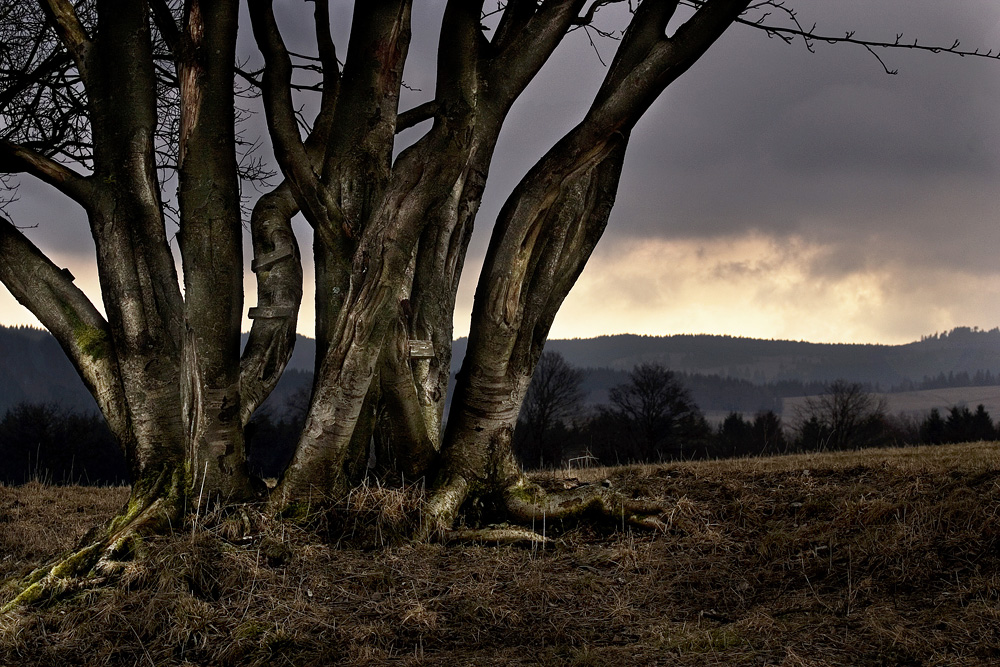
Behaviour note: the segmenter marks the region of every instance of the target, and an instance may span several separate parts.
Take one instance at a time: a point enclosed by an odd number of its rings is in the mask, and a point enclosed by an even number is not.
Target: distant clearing
[[[938,408],[943,413],[952,406],[966,406],[973,410],[981,403],[994,418],[1000,417],[1000,386],[983,386],[981,387],[958,387],[895,393],[875,394],[886,399],[890,415],[904,414],[919,417],[927,413],[934,408]],[[796,414],[796,408],[806,401],[807,397],[785,398],[782,408],[782,414],[785,419],[793,418]]]
[[[332,545],[321,533],[269,520],[251,510],[224,517],[201,517],[202,528],[147,542],[148,556],[113,587],[83,583],[69,600],[0,618],[0,664],[5,665],[509,665],[782,665],[786,667],[842,665],[1000,665],[1000,447],[994,443],[973,444],[545,473],[537,479],[555,486],[608,479],[629,495],[663,499],[670,509],[668,530],[663,534],[603,533],[546,524],[547,536],[559,538],[548,549],[430,544],[377,547],[391,539],[392,514],[405,505],[406,493],[376,488],[336,519]],[[31,484],[19,488],[0,487],[0,577],[22,576],[49,554],[70,547],[88,526],[111,514],[127,495],[123,489],[54,488]],[[0,604],[10,598],[10,588],[1,589]]]

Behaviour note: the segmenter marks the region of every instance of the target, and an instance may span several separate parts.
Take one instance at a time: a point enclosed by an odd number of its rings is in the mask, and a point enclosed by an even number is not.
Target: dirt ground
[[[553,541],[544,547],[396,543],[392,526],[415,517],[411,491],[371,488],[319,524],[305,527],[272,521],[251,508],[199,518],[199,527],[145,542],[143,554],[114,581],[84,581],[65,599],[0,617],[0,665],[647,665],[782,665],[786,667],[836,665],[1000,665],[1000,448],[996,443],[556,472],[538,478],[551,486],[607,481],[627,496],[658,499],[666,506],[666,532],[644,533],[605,526],[534,526]],[[87,529],[113,514],[127,496],[127,490],[31,485],[0,490],[0,605],[12,598],[15,581],[55,553],[72,547]]]

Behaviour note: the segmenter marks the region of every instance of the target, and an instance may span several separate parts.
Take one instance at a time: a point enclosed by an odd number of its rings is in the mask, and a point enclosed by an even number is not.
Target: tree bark
[[[211,494],[225,499],[244,500],[253,496],[246,467],[240,385],[240,325],[242,321],[243,287],[242,229],[235,137],[233,65],[235,61],[238,3],[234,0],[210,2],[188,0],[185,9],[185,23],[179,49],[178,77],[180,82],[181,109],[179,151],[180,246],[184,269],[186,334],[183,345],[183,408],[190,465]]]
[[[429,504],[429,524],[434,531],[449,527],[468,495],[524,484],[511,453],[511,435],[532,374],[557,311],[604,230],[613,204],[631,128],[664,88],[689,68],[747,6],[746,0],[721,0],[705,4],[669,38],[664,33],[678,2],[646,2],[640,5],[587,116],[542,158],[516,188],[502,210],[494,231],[476,294],[468,350],[460,372],[442,452],[442,468]]]

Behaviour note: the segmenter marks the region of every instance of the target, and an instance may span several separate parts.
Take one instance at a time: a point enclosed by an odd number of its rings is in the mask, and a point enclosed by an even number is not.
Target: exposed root
[[[649,530],[666,531],[670,526],[663,520],[666,514],[666,507],[658,503],[627,498],[603,485],[584,485],[561,492],[548,492],[523,477],[505,489],[504,499],[507,512],[512,520],[526,524],[530,523],[537,524],[544,522],[579,520],[590,517],[602,519],[614,525],[625,525]]]
[[[462,505],[468,497],[470,485],[466,479],[460,476],[455,476],[432,493],[424,508],[421,524],[414,536],[415,541],[428,541],[434,539],[444,539],[452,528]]]
[[[533,531],[522,527],[506,526],[504,527],[492,527],[480,529],[464,529],[447,531],[443,535],[443,541],[450,542],[477,544],[508,545],[536,545],[550,543],[552,540]]]
[[[20,607],[60,598],[84,587],[98,585],[120,574],[127,563],[143,555],[143,538],[150,535],[167,532],[175,525],[179,527],[182,515],[182,504],[179,492],[182,481],[180,473],[164,473],[147,492],[141,494],[135,491],[121,513],[106,524],[89,532],[75,550],[32,572],[21,584],[22,590],[17,596],[0,609],[0,613],[6,613]]]
[[[433,492],[425,506],[420,528],[414,536],[417,541],[467,542],[497,544],[540,543],[547,541],[545,537],[527,528],[567,522],[594,520],[613,526],[625,526],[663,532],[671,527],[669,508],[661,503],[626,498],[606,485],[589,484],[558,492],[549,492],[521,475],[501,493],[502,509],[506,520],[524,527],[453,529],[462,505],[470,500],[473,492],[469,483],[459,475]]]

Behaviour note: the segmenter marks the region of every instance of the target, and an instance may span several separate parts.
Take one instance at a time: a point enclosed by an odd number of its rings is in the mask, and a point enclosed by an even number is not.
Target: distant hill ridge
[[[657,337],[626,334],[583,339],[549,340],[545,350],[559,352],[571,365],[587,368],[604,368],[626,371],[641,363],[660,363],[674,371],[735,378],[763,384],[791,380],[807,383],[845,379],[888,387],[920,382],[926,378],[963,373],[973,376],[978,372],[997,374],[1000,370],[1000,327],[988,330],[960,327],[949,332],[927,336],[918,341],[901,345],[817,343],[782,340],[767,340],[716,335],[677,335]],[[463,338],[455,342],[455,364],[459,364],[468,340]]]
[[[587,369],[591,403],[603,400],[607,387],[624,380],[626,373],[639,363],[656,362],[688,376],[697,398],[718,409],[754,409],[743,404],[756,393],[753,385],[773,385],[792,382],[812,387],[841,378],[882,388],[919,388],[924,379],[942,377],[941,387],[959,384],[1000,384],[1000,327],[985,331],[962,326],[944,334],[936,334],[905,345],[826,344],[707,335],[644,336],[625,334],[586,339],[550,340],[545,349],[559,352],[573,365]],[[59,346],[47,332],[30,327],[0,327],[0,413],[19,402],[50,402],[80,411],[97,408]],[[315,340],[299,335],[289,369],[269,403],[280,410],[289,395],[309,382],[315,359]],[[458,370],[468,344],[462,337],[454,343],[453,372]],[[779,395],[796,395],[780,391],[767,404],[778,401]],[[715,382],[704,383],[711,376],[718,376]]]

